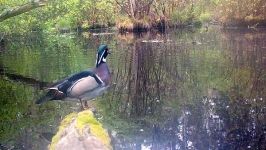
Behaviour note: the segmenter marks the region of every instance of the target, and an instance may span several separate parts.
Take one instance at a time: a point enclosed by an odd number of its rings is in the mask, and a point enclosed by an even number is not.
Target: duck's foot
[[[79,101],[80,99],[81,109],[82,111],[88,109],[92,111],[96,110],[95,109],[95,108],[89,105],[87,101],[82,101],[80,98]]]
[[[85,109],[88,109],[92,111],[93,113],[95,110],[95,108],[86,101],[85,101],[84,105]]]
[[[82,111],[86,109],[86,106],[84,106],[81,99],[79,99],[81,105],[81,109]]]
[[[89,108],[88,102],[86,101],[85,100],[84,105],[86,108]]]

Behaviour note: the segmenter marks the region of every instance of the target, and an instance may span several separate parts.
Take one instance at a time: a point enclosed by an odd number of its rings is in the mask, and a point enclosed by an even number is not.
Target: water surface
[[[49,35],[45,33],[30,33],[24,36],[12,35],[1,45],[0,54],[0,96],[1,100],[0,135],[1,148],[20,149],[45,149],[63,117],[74,111],[79,111],[79,103],[73,102],[49,102],[40,106],[34,104],[35,100],[42,94],[42,90],[54,82],[74,73],[94,66],[96,51],[99,44],[103,43],[108,44],[113,53],[107,60],[112,72],[113,83],[108,92],[92,103],[97,109],[96,117],[101,121],[112,137],[112,142],[114,149],[152,149],[156,150],[165,149],[197,149],[201,150],[208,149],[266,149],[266,135],[266,30],[228,30],[224,31],[217,28],[211,28],[207,31],[199,29],[173,30],[162,33],[120,34],[113,31],[101,31],[85,32],[80,34],[72,33],[57,35]]]

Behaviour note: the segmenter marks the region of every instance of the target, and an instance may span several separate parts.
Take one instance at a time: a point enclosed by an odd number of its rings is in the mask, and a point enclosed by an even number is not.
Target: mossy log
[[[52,139],[52,141],[48,148],[51,150],[89,150],[108,150],[112,149],[110,142],[111,142],[110,138],[108,134],[102,126],[94,117],[93,113],[89,110],[85,110],[85,111],[78,113],[72,113],[66,116],[59,127],[59,129],[57,133]]]

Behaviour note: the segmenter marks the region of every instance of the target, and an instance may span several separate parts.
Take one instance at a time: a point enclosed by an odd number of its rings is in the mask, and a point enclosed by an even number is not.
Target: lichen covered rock
[[[51,144],[49,145],[49,149],[52,150],[89,150],[107,150],[112,149],[111,145],[110,144],[110,139],[108,134],[102,126],[94,117],[92,112],[88,110],[85,110],[85,111],[77,113],[72,113],[66,116],[59,127],[59,129],[57,133],[53,138]]]

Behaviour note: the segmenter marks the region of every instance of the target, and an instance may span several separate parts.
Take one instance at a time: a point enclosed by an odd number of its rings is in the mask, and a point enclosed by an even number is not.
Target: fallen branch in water
[[[36,87],[40,89],[44,89],[48,87],[50,87],[48,86],[52,84],[51,83],[40,81],[39,80],[28,77],[26,77],[22,75],[10,73],[5,72],[3,67],[0,64],[0,76],[4,76],[8,78],[8,79],[13,81],[20,82],[30,85],[34,87]]]

